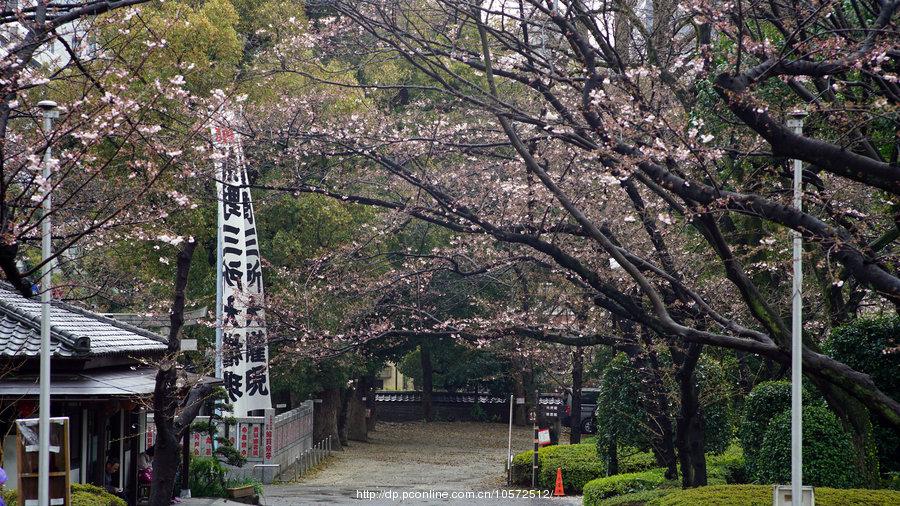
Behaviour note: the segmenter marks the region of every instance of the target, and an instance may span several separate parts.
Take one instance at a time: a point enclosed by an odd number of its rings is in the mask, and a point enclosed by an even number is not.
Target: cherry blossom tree
[[[372,292],[384,291],[384,283],[420,283],[428,264],[458,269],[464,257],[469,271],[527,267],[570,297],[590,301],[584,326],[554,325],[531,309],[492,311],[489,316],[400,327],[385,316],[356,319],[356,338],[369,339],[430,331],[475,340],[495,336],[516,336],[573,345],[635,345],[633,359],[646,359],[650,350],[663,345],[671,355],[681,387],[675,440],[686,486],[705,484],[701,411],[693,372],[705,346],[723,347],[787,365],[790,361],[790,332],[785,320],[790,296],[786,247],[791,231],[803,234],[812,271],[807,282],[804,371],[856,435],[863,469],[870,411],[900,427],[900,404],[876,388],[871,378],[821,353],[819,343],[830,327],[869,308],[891,309],[900,301],[900,281],[895,270],[897,229],[896,52],[892,46],[898,2],[814,5],[771,3],[729,6],[707,1],[649,3],[516,0],[477,2],[443,0],[339,1],[329,3],[336,17],[317,20],[315,34],[300,30],[271,56],[272,72],[329,85],[358,106],[352,113],[323,115],[338,99],[284,93],[265,107],[247,111],[248,129],[260,146],[277,146],[285,171],[258,182],[258,188],[294,193],[312,193],[384,210],[384,226],[356,242],[357,248],[413,218],[453,233],[447,244],[376,278]],[[805,161],[804,210],[791,206],[787,158]],[[797,135],[785,126],[786,117],[798,110],[808,113],[806,133]],[[608,325],[611,317],[638,326],[632,331]]]

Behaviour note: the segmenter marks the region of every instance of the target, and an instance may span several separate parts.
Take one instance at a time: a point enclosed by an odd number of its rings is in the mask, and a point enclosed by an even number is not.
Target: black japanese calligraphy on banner
[[[265,323],[262,269],[252,201],[240,138],[229,126],[234,116],[226,114],[211,126],[214,153],[222,244],[222,349],[216,351],[221,355],[223,381],[235,416],[247,416],[249,411],[271,408],[269,381],[267,337]]]

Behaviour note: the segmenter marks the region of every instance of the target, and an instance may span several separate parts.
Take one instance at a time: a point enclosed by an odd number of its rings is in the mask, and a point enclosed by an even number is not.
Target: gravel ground
[[[454,504],[477,505],[511,504],[520,505],[550,505],[581,504],[581,498],[509,497],[523,493],[506,488],[505,460],[507,453],[507,425],[495,423],[433,422],[390,423],[380,422],[367,443],[351,442],[349,448],[336,452],[318,469],[291,483],[266,486],[263,501],[266,506],[282,506],[324,504],[357,504],[386,505],[399,504],[434,505]],[[532,436],[530,427],[513,427],[512,447],[514,454],[532,448]],[[186,501],[185,506],[221,506],[236,504],[225,500],[193,499]],[[442,495],[463,494],[468,492],[482,495],[453,498]]]
[[[395,487],[424,490],[440,487],[446,490],[488,490],[505,485],[505,462],[507,451],[508,426],[496,423],[424,422],[405,423],[379,423],[376,430],[370,434],[370,443],[351,442],[350,447],[335,453],[329,464],[319,471],[301,479],[299,483],[312,486],[351,486],[360,488]],[[531,429],[522,427],[513,427],[513,454],[526,450],[532,446]]]

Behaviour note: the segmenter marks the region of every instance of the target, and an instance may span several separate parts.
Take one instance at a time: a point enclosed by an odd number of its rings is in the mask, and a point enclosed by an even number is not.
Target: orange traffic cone
[[[555,488],[553,495],[556,496],[565,496],[563,485],[561,468],[559,466],[557,469],[557,474]]]

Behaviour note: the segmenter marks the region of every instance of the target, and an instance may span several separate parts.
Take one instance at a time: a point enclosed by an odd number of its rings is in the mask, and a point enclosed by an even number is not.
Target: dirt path
[[[504,465],[507,452],[507,425],[494,423],[433,422],[412,422],[408,423],[380,423],[371,436],[369,443],[352,442],[350,447],[336,453],[327,466],[307,478],[301,479],[300,483],[313,486],[396,487],[419,489],[487,490],[505,485]],[[513,427],[513,454],[526,450],[531,446],[532,437],[529,428]]]
[[[474,497],[456,500],[433,496],[442,493],[509,493],[506,489],[505,461],[507,453],[507,425],[495,423],[414,422],[410,423],[379,423],[376,431],[370,433],[370,443],[351,442],[350,447],[332,455],[324,467],[292,483],[265,487],[264,504],[272,506],[316,504],[426,504],[430,505],[447,504],[485,505],[502,504],[556,505],[581,503],[580,498],[533,498],[503,499],[504,496]],[[532,437],[530,428],[513,427],[513,454],[532,448]]]

